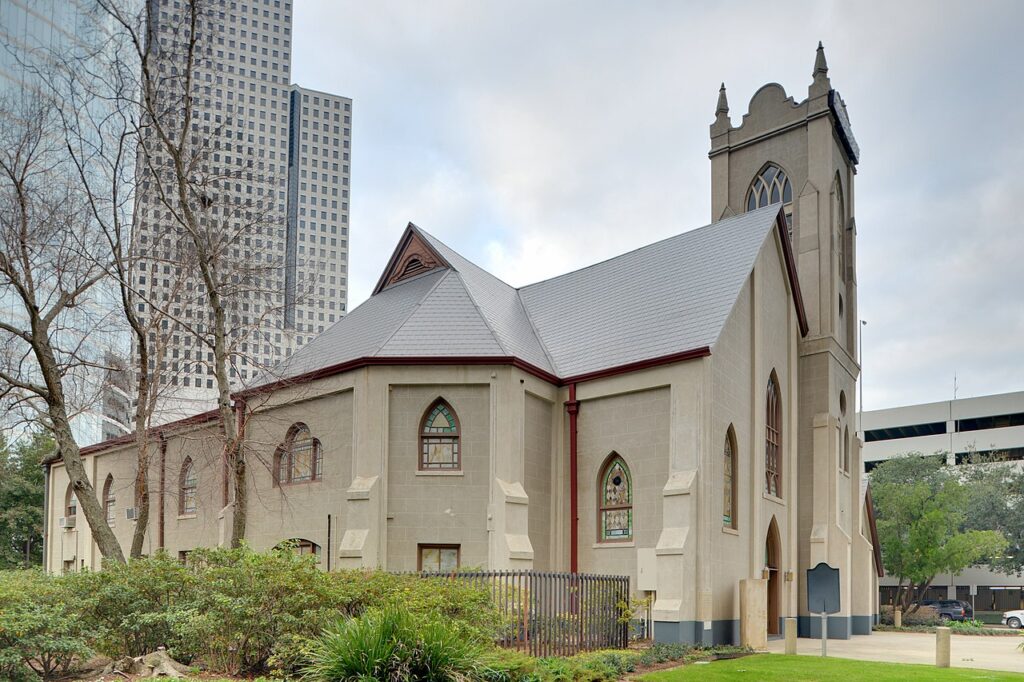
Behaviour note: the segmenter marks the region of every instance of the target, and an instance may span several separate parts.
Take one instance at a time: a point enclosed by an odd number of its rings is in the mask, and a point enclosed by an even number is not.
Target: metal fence
[[[420,573],[423,578],[462,580],[488,590],[504,621],[498,643],[505,647],[523,650],[535,656],[564,656],[595,649],[628,647],[630,620],[622,618],[623,606],[630,601],[629,577],[529,571],[467,571],[451,573]]]

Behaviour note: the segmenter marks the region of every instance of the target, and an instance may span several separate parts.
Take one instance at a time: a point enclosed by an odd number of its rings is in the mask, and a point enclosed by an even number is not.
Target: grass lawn
[[[696,664],[646,675],[640,678],[647,682],[684,682],[690,680],[712,681],[717,680],[746,680],[761,682],[851,682],[855,680],[869,680],[873,682],[969,680],[1024,680],[1024,674],[960,668],[940,669],[931,666],[869,662],[837,658],[823,658],[815,656],[762,655],[719,661],[704,665]]]

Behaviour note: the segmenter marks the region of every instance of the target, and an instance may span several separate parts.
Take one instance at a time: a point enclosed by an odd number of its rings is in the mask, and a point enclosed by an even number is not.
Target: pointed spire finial
[[[720,88],[716,111],[716,115],[728,114],[729,109],[726,92],[726,88],[723,81]]]
[[[813,74],[813,78],[818,78],[819,75],[823,76],[827,76],[828,68],[824,52],[823,43],[819,41],[817,49]]]

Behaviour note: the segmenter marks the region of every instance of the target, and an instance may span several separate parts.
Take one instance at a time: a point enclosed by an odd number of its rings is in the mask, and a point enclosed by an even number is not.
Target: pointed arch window
[[[842,454],[841,469],[844,473],[850,474],[851,456],[851,447],[849,430],[848,425],[844,430]]]
[[[460,428],[457,415],[448,403],[442,399],[438,399],[427,410],[421,423],[420,432],[420,452],[418,468],[423,471],[461,471]]]
[[[782,496],[782,477],[782,417],[781,394],[775,372],[773,370],[768,383],[766,393],[766,430],[765,453],[765,492],[778,498]]]
[[[599,480],[599,542],[620,542],[632,540],[633,536],[632,495],[632,484],[630,471],[622,457],[613,452],[602,469]]]
[[[790,239],[793,237],[792,229],[793,193],[790,180],[784,170],[774,163],[768,163],[753,181],[748,191],[746,207],[749,211],[776,203],[782,203]]]
[[[737,473],[737,461],[734,431],[731,424],[726,434],[723,451],[723,527],[733,529],[737,529],[737,496],[736,491]]]
[[[66,493],[65,500],[65,516],[70,517],[75,517],[77,514],[78,503],[76,493],[74,492],[72,484],[69,483]]]
[[[112,526],[116,519],[116,500],[113,485],[113,478],[111,474],[107,475],[103,488],[103,506],[106,522]]]
[[[195,514],[197,510],[197,476],[195,466],[191,457],[186,457],[182,465],[179,477],[179,515],[188,515]]]
[[[302,423],[296,423],[289,428],[284,443],[276,450],[274,467],[276,485],[307,483],[322,479],[322,450],[320,441],[313,437],[308,426]]]
[[[839,280],[844,283],[847,279],[848,270],[847,255],[847,234],[845,212],[845,205],[841,180],[837,173],[833,189],[835,221],[835,247],[837,254]]]

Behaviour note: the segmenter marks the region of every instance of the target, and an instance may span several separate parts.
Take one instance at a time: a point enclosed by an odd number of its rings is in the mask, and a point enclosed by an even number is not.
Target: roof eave
[[[775,225],[782,247],[785,264],[792,294],[796,309],[801,336],[806,336],[809,332],[809,326],[801,291],[796,263],[785,219],[784,209],[780,206],[779,210],[775,217]]]

